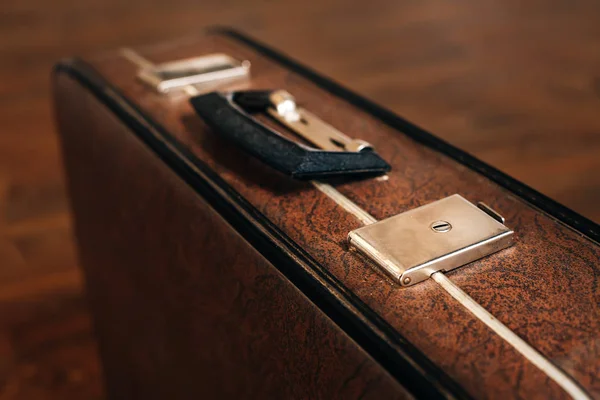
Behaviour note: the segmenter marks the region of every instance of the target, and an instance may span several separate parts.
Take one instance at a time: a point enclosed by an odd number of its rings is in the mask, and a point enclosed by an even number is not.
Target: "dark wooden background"
[[[247,32],[375,100],[596,221],[600,219],[600,1],[509,1],[467,0],[461,2],[406,0],[371,0],[363,3],[338,0],[302,1],[264,1],[132,0],[124,3],[114,0],[3,0],[0,17],[0,399],[95,399],[103,397],[100,369],[76,260],[49,98],[49,71],[54,62],[65,55],[83,55],[124,45],[132,46],[188,35],[210,25],[229,25]]]

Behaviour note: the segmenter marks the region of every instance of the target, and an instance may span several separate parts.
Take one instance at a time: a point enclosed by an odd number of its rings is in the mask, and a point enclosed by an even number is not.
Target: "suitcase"
[[[372,398],[600,398],[600,311],[598,225],[386,110],[247,36],[231,30],[215,29],[182,41],[115,50],[84,61],[76,59],[59,62],[53,74],[55,109],[67,174],[79,252],[110,398]]]

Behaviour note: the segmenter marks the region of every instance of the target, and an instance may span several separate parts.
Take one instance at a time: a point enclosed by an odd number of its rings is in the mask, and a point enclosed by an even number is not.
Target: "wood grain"
[[[600,175],[596,173],[600,167],[600,56],[598,50],[600,3],[589,1],[555,2],[483,2],[472,0],[460,3],[375,0],[364,4],[329,0],[317,2],[267,1],[257,3],[177,0],[167,2],[134,0],[126,3],[95,0],[71,1],[5,0],[0,17],[0,173],[0,399],[59,398],[97,398],[102,396],[101,379],[75,259],[57,147],[52,127],[48,75],[54,60],[73,54],[89,54],[127,44],[133,46],[187,35],[211,24],[233,25],[284,51],[472,153],[592,219],[600,221]]]

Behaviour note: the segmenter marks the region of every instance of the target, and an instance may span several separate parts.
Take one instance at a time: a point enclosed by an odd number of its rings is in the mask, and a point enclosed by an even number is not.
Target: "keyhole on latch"
[[[440,233],[444,233],[450,231],[452,228],[452,226],[449,222],[441,220],[439,221],[433,222],[430,227],[434,231]]]

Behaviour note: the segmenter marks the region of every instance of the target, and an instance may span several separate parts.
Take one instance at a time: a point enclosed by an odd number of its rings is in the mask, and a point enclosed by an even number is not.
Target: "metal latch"
[[[207,55],[155,65],[150,65],[140,70],[138,74],[139,79],[152,87],[160,93],[168,93],[172,91],[180,90],[191,85],[196,87],[200,86],[226,82],[231,82],[248,78],[250,71],[250,61],[239,61],[228,55],[221,53],[216,53]]]
[[[403,286],[409,286],[427,279],[436,271],[449,271],[513,245],[513,231],[504,225],[504,220],[499,214],[483,203],[476,206],[457,194],[451,196],[352,231],[347,235],[350,244],[373,260]]]
[[[278,90],[269,93],[269,100],[271,107],[266,108],[269,115],[314,145],[318,148],[329,151],[348,151],[359,152],[366,149],[371,149],[372,147],[369,143],[363,140],[351,138],[303,108],[298,106],[294,97],[288,92],[284,90]]]

